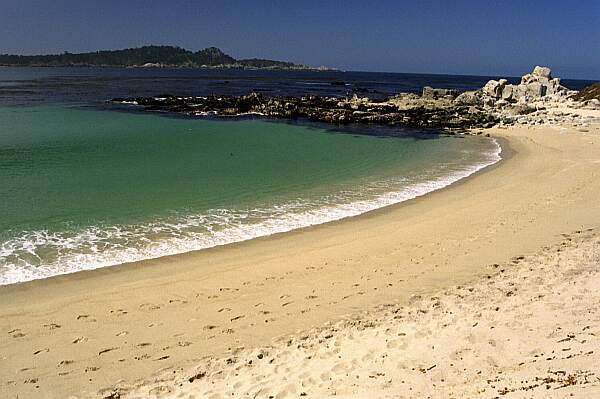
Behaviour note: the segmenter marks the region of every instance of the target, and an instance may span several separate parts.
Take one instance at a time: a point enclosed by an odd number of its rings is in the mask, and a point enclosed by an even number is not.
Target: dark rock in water
[[[491,127],[500,121],[497,118],[476,107],[469,105],[460,105],[446,99],[437,102],[425,101],[417,97],[398,97],[377,101],[366,98],[343,98],[312,96],[300,97],[270,97],[255,93],[243,96],[177,97],[173,96],[157,97],[117,98],[109,102],[120,104],[136,104],[148,111],[158,111],[197,116],[215,115],[220,116],[238,116],[248,114],[258,114],[268,117],[284,119],[292,119],[303,118],[308,120],[336,124],[363,124],[398,125],[419,128],[463,129]]]

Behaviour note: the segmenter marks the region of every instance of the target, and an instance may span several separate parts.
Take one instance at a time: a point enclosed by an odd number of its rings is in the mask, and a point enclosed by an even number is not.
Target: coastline
[[[185,252],[171,254],[139,260],[125,262],[118,264],[74,271],[35,279],[0,285],[0,296],[2,289],[11,289],[11,287],[18,291],[25,289],[39,289],[44,287],[46,283],[55,280],[63,280],[71,278],[78,280],[96,278],[95,274],[99,275],[110,274],[109,269],[113,272],[118,273],[120,269],[156,267],[160,268],[161,260],[169,263],[181,261],[185,261],[187,257],[210,251],[218,251],[231,249],[240,246],[242,251],[244,245],[256,242],[274,240],[293,234],[300,235],[311,232],[325,225],[333,227],[345,223],[350,220],[358,222],[362,219],[366,220],[370,218],[384,215],[393,208],[408,205],[415,201],[424,200],[434,193],[455,188],[460,185],[465,184],[480,175],[493,170],[513,157],[515,152],[511,147],[509,141],[505,137],[500,136],[492,138],[498,146],[499,150],[497,154],[500,159],[490,164],[476,166],[477,170],[468,172],[467,176],[459,178],[446,185],[402,201],[379,207],[354,215],[346,216],[341,218],[289,230],[213,246]]]
[[[511,151],[506,140],[500,138],[486,139],[494,148],[481,153],[486,158],[449,172],[442,176],[432,177],[422,182],[416,181],[395,189],[391,188],[373,197],[364,199],[357,198],[350,201],[322,205],[319,209],[298,211],[289,211],[286,218],[281,217],[281,223],[276,219],[231,228],[232,232],[227,235],[227,230],[216,240],[202,240],[197,236],[188,237],[179,242],[175,240],[164,240],[160,250],[119,251],[114,248],[105,248],[104,256],[87,257],[83,254],[76,260],[61,258],[53,263],[34,268],[35,272],[26,269],[22,274],[18,267],[13,266],[0,277],[0,286],[19,284],[37,280],[46,280],[53,277],[111,267],[127,266],[136,263],[205,250],[216,247],[228,247],[232,244],[289,233],[296,230],[302,232],[311,227],[357,217],[377,210],[409,201],[455,184],[502,161]],[[469,135],[452,137],[459,148],[461,140],[480,140]],[[498,141],[504,142],[504,150]]]
[[[597,145],[587,145],[582,134],[563,135],[557,129],[516,127],[506,130],[492,129],[492,136],[504,139],[502,161],[433,193],[352,218],[206,250],[52,278],[0,288],[2,334],[12,336],[1,345],[8,364],[0,385],[10,393],[18,392],[20,397],[35,397],[40,390],[52,388],[47,397],[60,397],[77,393],[90,396],[122,379],[129,386],[165,368],[186,369],[204,356],[225,355],[236,348],[262,346],[274,338],[314,327],[346,315],[387,303],[407,303],[412,295],[421,295],[476,279],[486,273],[485,265],[507,261],[512,257],[537,251],[542,246],[559,242],[561,233],[596,225],[600,218],[600,208],[595,203],[599,189],[593,183]]]

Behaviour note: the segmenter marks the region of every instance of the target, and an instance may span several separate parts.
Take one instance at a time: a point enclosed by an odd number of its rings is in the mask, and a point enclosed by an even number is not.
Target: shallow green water
[[[219,245],[347,217],[413,197],[443,186],[497,160],[497,144],[482,138],[459,139],[446,137],[428,140],[410,138],[385,138],[337,133],[313,127],[255,120],[219,121],[180,119],[151,115],[92,110],[63,106],[0,108],[0,283],[9,283]]]

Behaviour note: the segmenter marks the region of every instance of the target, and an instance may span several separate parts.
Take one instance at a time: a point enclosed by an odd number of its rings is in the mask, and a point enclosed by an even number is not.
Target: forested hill
[[[300,65],[287,62],[262,59],[243,59],[237,60],[215,47],[211,47],[195,52],[178,47],[170,46],[143,46],[143,47],[118,50],[101,51],[75,54],[67,52],[55,55],[35,55],[29,56],[0,54],[0,65],[5,66],[92,66],[115,67],[215,67],[285,69],[314,69],[304,65]]]

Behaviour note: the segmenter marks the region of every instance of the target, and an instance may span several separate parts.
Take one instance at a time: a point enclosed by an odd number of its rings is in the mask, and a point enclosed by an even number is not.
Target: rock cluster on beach
[[[532,73],[523,76],[519,84],[509,84],[506,79],[491,80],[479,90],[463,92],[453,100],[458,105],[468,105],[479,107],[498,118],[501,124],[550,125],[566,124],[582,128],[586,127],[591,123],[599,122],[593,115],[583,115],[573,111],[577,109],[600,110],[600,101],[590,96],[590,98],[579,96],[577,91],[573,91],[560,84],[560,79],[552,77],[550,68],[536,66]]]
[[[584,128],[591,122],[596,122],[592,116],[572,115],[568,110],[560,111],[561,107],[600,110],[600,101],[592,88],[589,95],[577,97],[578,91],[572,91],[561,85],[560,79],[552,77],[550,68],[536,66],[532,72],[523,76],[519,84],[510,84],[507,79],[491,80],[480,89],[461,93],[451,89],[424,87],[422,95],[404,93],[382,100],[358,97],[344,98],[312,96],[298,97],[270,97],[255,93],[243,96],[184,97],[169,95],[155,97],[115,98],[109,102],[120,104],[131,104],[144,107],[144,110],[182,114],[190,116],[237,116],[253,114],[282,119],[301,119],[336,124],[371,124],[425,128],[443,129],[449,132],[491,127],[498,124],[542,124],[567,123]]]
[[[476,91],[468,91],[463,93],[456,98],[455,102],[459,104],[484,105],[492,105],[501,106],[510,103],[527,103],[541,98],[546,96],[563,97],[569,94],[569,90],[560,84],[560,78],[551,78],[551,70],[547,67],[536,66],[531,74],[524,75],[521,79],[521,83],[517,85],[509,84],[507,79],[491,80],[481,89]]]

